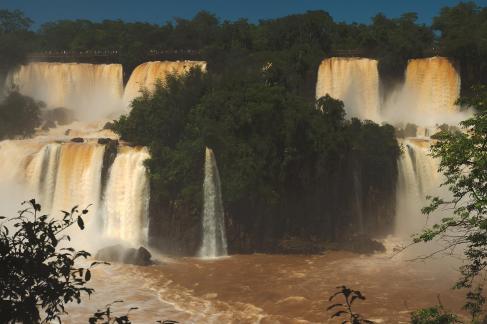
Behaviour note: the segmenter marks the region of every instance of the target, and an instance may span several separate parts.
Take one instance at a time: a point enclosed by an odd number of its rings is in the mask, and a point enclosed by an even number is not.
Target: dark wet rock
[[[98,251],[95,257],[96,259],[109,262],[119,262],[143,266],[154,264],[154,261],[150,259],[152,257],[150,252],[142,246],[137,249],[133,248],[127,248],[120,245],[115,245],[103,248]]]
[[[372,254],[378,252],[385,252],[385,248],[383,244],[377,241],[366,236],[356,236],[343,240],[344,241],[326,243],[326,250],[334,250],[347,251],[362,254]]]
[[[76,138],[72,138],[71,141],[71,142],[80,143],[84,143],[84,139],[79,137],[74,137]]]
[[[149,251],[143,247],[139,247],[138,249],[133,249],[135,248],[128,249],[124,257],[124,262],[130,264],[140,265],[144,266],[154,264],[151,260],[151,255]]]
[[[118,140],[109,138],[98,138],[97,142],[99,143],[97,144],[107,145],[111,145],[118,146],[119,144]]]
[[[98,141],[98,145],[99,144],[105,145],[110,143],[110,139],[108,138],[98,138],[97,143]]]
[[[302,238],[298,238],[296,237],[280,240],[276,249],[272,251],[273,253],[294,254],[319,254],[329,250],[345,251],[362,254],[372,254],[378,252],[384,252],[385,248],[383,244],[366,236],[354,236],[349,238],[333,242],[327,242],[323,240]]]
[[[118,147],[119,143],[118,140],[114,140],[109,138],[99,138],[97,143],[105,145],[105,149],[103,157],[103,161],[101,175],[102,192],[105,192],[105,190],[108,180],[109,171],[118,153]]]
[[[320,241],[311,239],[307,239],[292,237],[294,238],[290,238],[284,239],[279,241],[276,252],[274,253],[293,254],[319,254],[325,252],[325,245],[323,241]]]

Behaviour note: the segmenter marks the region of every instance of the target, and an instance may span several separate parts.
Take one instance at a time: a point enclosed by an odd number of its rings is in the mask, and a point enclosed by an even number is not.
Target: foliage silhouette
[[[363,317],[360,314],[353,312],[352,305],[355,300],[366,300],[365,296],[359,291],[351,289],[345,286],[340,286],[336,288],[340,289],[330,297],[328,301],[332,301],[338,296],[343,296],[345,303],[337,303],[333,304],[327,308],[328,312],[330,310],[336,311],[331,316],[331,318],[340,317],[346,318],[342,323],[343,324],[347,323],[354,324],[370,324],[375,322],[361,318]]]
[[[120,324],[132,324],[128,316],[131,311],[139,308],[137,307],[131,307],[125,315],[119,316],[115,316],[111,310],[111,308],[114,304],[124,302],[121,300],[117,300],[105,306],[105,310],[98,310],[94,313],[92,317],[89,318],[89,324],[113,324],[111,323]]]
[[[114,315],[112,310],[112,306],[117,303],[123,303],[123,300],[118,300],[106,305],[103,310],[98,310],[94,313],[92,317],[89,318],[89,324],[130,324],[132,323],[129,318],[129,313],[134,310],[138,310],[138,307],[133,307],[129,308],[129,309],[125,315],[118,316]],[[155,323],[168,324],[178,324],[179,322],[172,320],[159,320]]]
[[[0,318],[7,323],[21,322],[25,323],[50,322],[56,320],[60,321],[60,315],[65,314],[65,304],[75,301],[80,304],[82,294],[92,295],[93,289],[86,286],[91,277],[90,269],[101,262],[94,262],[87,268],[76,266],[75,262],[79,259],[91,256],[87,251],[76,251],[70,247],[61,247],[62,241],[70,241],[70,236],[65,234],[67,229],[76,224],[83,230],[83,218],[88,212],[87,208],[80,210],[77,205],[69,211],[63,211],[62,220],[55,220],[41,213],[41,205],[33,199],[22,204],[24,206],[17,217],[7,218],[1,215],[0,234],[0,297]]]
[[[450,324],[461,323],[456,315],[446,312],[441,303],[437,306],[421,309],[414,311],[411,315],[411,324]]]
[[[439,159],[439,171],[443,173],[446,179],[441,186],[447,186],[452,195],[451,199],[446,200],[439,197],[428,197],[431,201],[429,206],[422,209],[423,213],[428,215],[440,209],[451,210],[453,215],[444,218],[438,223],[418,234],[414,238],[414,242],[427,242],[437,239],[443,240],[446,245],[441,251],[451,251],[460,246],[464,246],[463,253],[467,261],[460,267],[461,276],[454,288],[471,288],[475,278],[484,271],[487,266],[487,234],[486,230],[487,226],[487,175],[486,171],[487,160],[487,85],[472,88],[473,95],[459,100],[459,105],[472,107],[476,109],[474,116],[460,123],[463,132],[443,130],[434,136],[437,141],[431,148],[431,155]]]
[[[468,292],[466,296],[467,303],[462,308],[471,314],[472,323],[479,320],[484,310],[484,306],[486,301],[486,299],[483,294],[483,287],[478,286],[473,290]]]

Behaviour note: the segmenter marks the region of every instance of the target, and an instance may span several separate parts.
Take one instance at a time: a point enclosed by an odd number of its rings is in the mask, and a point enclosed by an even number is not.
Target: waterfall
[[[84,207],[90,204],[94,204],[93,209],[98,210],[98,203],[101,192],[101,184],[100,177],[102,166],[103,157],[105,146],[95,143],[66,143],[61,146],[58,164],[55,191],[52,204],[53,211],[66,210],[75,205],[80,205],[80,207]]]
[[[404,151],[398,163],[399,165],[398,186],[397,184],[396,228],[395,232],[400,236],[406,237],[421,230],[424,225],[426,225],[427,217],[421,213],[421,209],[429,204],[426,198],[427,195],[445,197],[447,193],[445,188],[440,188],[443,178],[438,172],[438,161],[429,155],[429,149],[431,144],[430,140],[414,138],[410,138],[401,141]],[[430,219],[430,225],[435,222],[436,216],[434,219]]]
[[[376,121],[380,120],[379,77],[377,65],[379,63],[375,60],[364,58],[335,58],[324,59],[319,66],[316,88],[316,97],[319,98],[327,94],[336,99],[341,99],[344,103],[346,112],[348,117],[356,117],[362,119],[367,119]]]
[[[37,62],[24,65],[8,74],[6,84],[8,88],[16,88],[23,94],[44,102],[48,108],[64,107],[74,111],[76,118],[85,121],[94,121],[112,114],[118,115],[123,107],[122,102],[123,89],[122,68],[121,64],[92,64],[70,63],[57,63]]]
[[[109,237],[126,240],[134,244],[147,244],[148,222],[149,188],[149,183],[146,169],[143,162],[150,157],[146,149],[142,148],[123,147],[120,150],[111,167],[111,168],[104,198],[104,232]]]
[[[466,119],[469,112],[460,112],[455,103],[460,93],[460,77],[454,66],[447,58],[433,57],[421,59],[412,59],[408,63],[403,84],[394,89],[385,102],[381,103],[379,98],[379,79],[377,67],[377,61],[363,58],[331,58],[323,60],[319,68],[316,89],[317,98],[327,94],[344,102],[346,112],[349,116],[378,121],[386,121],[395,125],[403,125],[413,123],[417,125],[415,137],[403,140],[404,153],[398,162],[399,173],[397,186],[396,233],[400,236],[408,236],[421,230],[427,219],[421,212],[421,208],[427,206],[426,195],[447,197],[448,193],[445,187],[439,188],[443,177],[437,172],[438,163],[429,154],[430,136],[438,130],[437,126],[442,124],[457,125],[459,121]],[[359,185],[357,175],[353,179],[356,192]],[[355,195],[355,205],[360,206],[360,197]],[[357,207],[357,218],[361,218],[360,209]],[[436,220],[430,217],[430,223]]]
[[[28,181],[33,191],[38,193],[38,198],[42,202],[44,210],[48,211],[52,209],[52,204],[54,200],[57,177],[57,172],[59,165],[61,149],[61,145],[56,143],[46,145],[37,153],[32,161],[29,165],[29,169],[27,171],[29,175]]]
[[[132,73],[127,83],[124,94],[124,99],[125,105],[129,105],[133,99],[140,95],[140,90],[145,89],[149,91],[153,91],[157,80],[164,81],[167,76],[171,74],[183,74],[189,71],[193,67],[201,67],[202,71],[206,69],[206,62],[200,61],[155,61],[144,63],[136,67]]]
[[[413,123],[422,126],[433,126],[439,124],[456,124],[467,117],[466,113],[461,113],[455,103],[460,93],[460,77],[455,68],[447,58],[439,57],[409,60],[405,74],[405,82],[393,91],[384,105],[384,118],[393,123]]]
[[[47,133],[39,132],[34,139],[5,141],[0,142],[0,191],[9,203],[0,206],[0,212],[14,214],[20,202],[35,197],[42,205],[45,212],[58,216],[61,210],[70,210],[75,204],[83,208],[92,203],[85,221],[88,232],[97,237],[96,244],[103,238],[121,240],[133,245],[147,244],[148,227],[149,181],[144,161],[150,157],[147,149],[119,145],[113,150],[106,151],[106,146],[98,143],[97,139],[101,137],[117,138],[116,134],[100,128],[105,122],[127,112],[127,104],[137,96],[141,87],[152,90],[157,79],[164,79],[171,73],[185,73],[194,65],[206,70],[206,63],[193,61],[162,62],[147,62],[137,67],[132,74],[124,91],[122,66],[118,64],[94,64],[37,62],[23,65],[8,74],[6,81],[7,90],[16,89],[23,94],[44,102],[47,110],[63,107],[72,111],[78,121],[52,129]],[[84,143],[69,142],[71,137],[84,137]],[[106,159],[107,153],[113,155]],[[226,246],[220,250],[226,252]]]
[[[202,239],[202,243],[199,254],[202,257],[209,258],[227,255],[227,246],[224,219],[224,211],[223,207],[219,173],[214,154],[211,149],[206,148],[205,153],[205,166],[204,168],[205,174],[203,186],[203,200],[204,204],[203,209],[202,226],[203,232]]]
[[[431,112],[438,113],[443,113],[456,112],[457,108],[455,104],[460,92],[460,78],[454,67],[448,59],[440,57],[434,57],[423,59],[414,59],[409,61],[406,71],[405,86],[408,92],[415,94],[417,112],[424,115]]]
[[[29,177],[27,173],[27,167],[35,157],[36,153],[42,149],[42,144],[34,142],[22,140],[6,140],[0,142],[0,194],[2,197],[2,204],[0,204],[0,215],[15,215],[21,202],[33,198],[37,192],[26,182]]]
[[[20,202],[35,197],[42,205],[43,211],[57,217],[61,216],[60,210],[69,210],[77,204],[81,209],[91,204],[90,211],[85,220],[87,230],[93,234],[124,241],[133,245],[145,244],[147,240],[147,230],[149,187],[148,177],[143,163],[149,156],[146,149],[121,146],[109,172],[107,185],[104,193],[102,193],[102,172],[105,147],[95,141],[82,143],[43,143],[37,139],[0,142],[0,193],[8,193],[13,186],[18,189],[16,196],[11,199],[11,205],[1,209],[1,213],[14,212]],[[106,225],[103,231],[96,227],[101,223]]]

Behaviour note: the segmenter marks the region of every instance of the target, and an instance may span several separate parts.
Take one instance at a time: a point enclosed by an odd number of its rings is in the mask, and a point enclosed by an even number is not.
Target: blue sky
[[[176,0],[170,1],[164,0],[38,0],[0,0],[0,8],[7,9],[20,9],[35,21],[36,27],[47,21],[63,19],[76,19],[80,18],[93,20],[114,19],[120,19],[128,21],[146,21],[156,23],[163,23],[175,17],[191,18],[198,10],[208,10],[223,19],[233,20],[243,17],[253,21],[261,19],[279,17],[294,13],[301,13],[307,10],[324,10],[329,12],[336,21],[357,22],[367,23],[373,15],[381,11],[389,17],[396,17],[405,12],[418,12],[420,22],[430,23],[432,18],[438,13],[441,7],[454,5],[460,2],[459,0]],[[482,6],[487,6],[487,0],[476,0],[475,2]]]

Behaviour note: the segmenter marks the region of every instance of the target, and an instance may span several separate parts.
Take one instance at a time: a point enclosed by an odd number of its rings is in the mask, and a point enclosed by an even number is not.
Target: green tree
[[[332,295],[329,299],[330,302],[334,300],[338,296],[343,296],[345,303],[335,303],[328,307],[327,310],[335,312],[330,318],[344,318],[344,320],[340,323],[345,324],[373,324],[373,322],[369,320],[365,319],[359,314],[353,311],[353,305],[354,301],[359,300],[365,300],[365,297],[360,291],[351,289],[345,286],[340,286],[338,291]]]
[[[449,324],[462,323],[458,319],[458,317],[454,314],[449,313],[444,310],[443,306],[439,305],[434,307],[426,308],[415,311],[411,314],[411,324]]]
[[[379,60],[379,70],[382,79],[387,81],[386,84],[390,84],[395,79],[403,77],[406,66],[409,59],[418,57],[431,56],[431,50],[433,46],[433,31],[426,25],[417,23],[417,14],[413,13],[406,13],[395,19],[390,19],[381,14],[376,15],[373,19],[369,29],[370,33],[367,45],[371,55]]]
[[[29,30],[33,22],[20,11],[18,10],[11,11],[7,10],[0,10],[0,44],[3,44],[0,47],[0,86],[3,82],[2,81],[8,71],[16,66],[25,62],[26,60],[26,56],[33,47],[33,43],[35,39],[34,33]]]
[[[471,288],[476,277],[483,272],[487,265],[487,156],[487,86],[479,86],[472,90],[474,95],[459,100],[460,105],[473,107],[476,111],[473,117],[461,122],[461,132],[450,132],[446,130],[440,132],[433,137],[439,141],[431,147],[432,155],[440,160],[439,171],[443,173],[446,179],[442,185],[447,186],[452,196],[451,200],[438,197],[432,198],[431,204],[423,209],[424,214],[430,214],[440,209],[448,208],[452,210],[452,215],[442,219],[440,223],[434,225],[416,236],[414,242],[426,242],[440,238],[448,243],[443,249],[451,249],[461,246],[467,261],[460,267],[461,277],[454,287],[459,288]]]
[[[442,55],[455,59],[459,65],[462,78],[462,91],[468,92],[473,84],[487,84],[487,78],[487,40],[485,35],[487,35],[487,8],[483,8],[472,2],[463,2],[453,7],[447,7],[443,8],[438,16],[434,18],[432,28],[440,34],[439,45]]]
[[[270,81],[268,73],[257,64],[237,66],[222,72],[192,70],[186,75],[169,77],[164,84],[160,83],[153,93],[146,92],[133,101],[131,112],[111,125],[123,140],[150,147],[151,158],[146,162],[150,172],[152,211],[150,228],[158,235],[149,235],[165,242],[153,243],[157,246],[180,248],[198,241],[202,195],[201,188],[205,146],[212,148],[216,154],[220,172],[225,209],[237,224],[249,227],[241,230],[256,235],[263,227],[275,233],[259,234],[275,244],[275,240],[285,234],[303,235],[307,227],[321,237],[331,238],[342,228],[355,222],[352,214],[340,207],[348,204],[342,200],[350,196],[335,190],[330,194],[331,183],[341,183],[340,188],[350,188],[349,169],[356,169],[357,178],[361,181],[359,190],[370,197],[370,206],[377,206],[378,192],[393,192],[386,184],[395,183],[397,155],[399,151],[392,127],[354,120],[346,121],[343,102],[326,96],[315,102],[292,91],[278,81]],[[328,195],[336,196],[335,202],[324,209]],[[177,223],[187,229],[184,233],[171,230]],[[388,223],[372,220],[367,228]],[[370,212],[370,215],[381,215],[386,219],[384,212]],[[277,225],[257,226],[258,222]],[[298,206],[308,206],[298,212]],[[194,253],[189,248],[183,253]],[[357,169],[363,163],[364,169]]]

